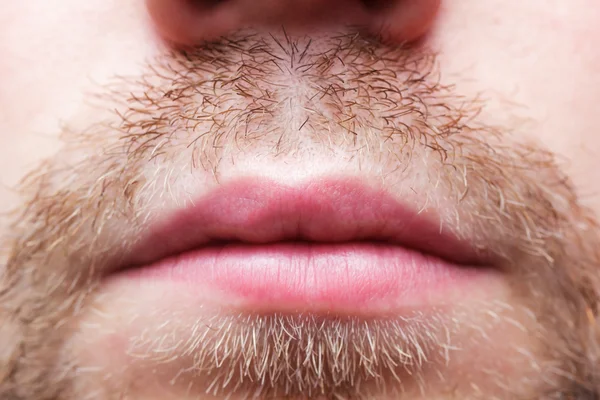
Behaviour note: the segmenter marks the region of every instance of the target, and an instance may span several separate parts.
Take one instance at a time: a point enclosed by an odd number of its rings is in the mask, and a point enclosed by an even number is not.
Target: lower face
[[[577,0],[564,10],[557,1],[539,8],[516,1],[485,3],[462,0],[446,6],[433,33],[413,47],[383,45],[357,36],[349,27],[292,37],[279,30],[238,32],[223,41],[184,52],[164,48],[147,28],[137,5],[71,1],[65,9],[83,17],[65,22],[60,10],[38,27],[41,38],[53,32],[61,38],[88,37],[97,42],[56,48],[53,57],[34,40],[8,41],[36,20],[23,6],[11,5],[0,43],[12,54],[1,75],[8,90],[0,95],[0,106],[10,111],[0,123],[4,181],[22,180],[16,197],[2,193],[3,206],[17,206],[0,231],[7,250],[1,254],[0,307],[0,398],[28,400],[274,398],[315,399],[467,399],[596,398],[600,379],[594,367],[597,354],[598,237],[596,183],[593,172],[597,166],[594,109],[600,90],[598,51],[581,44],[600,32],[594,19],[600,8],[588,0]],[[94,33],[107,25],[122,36],[99,37]],[[19,64],[35,53],[35,64]],[[34,170],[20,166],[41,162]]]

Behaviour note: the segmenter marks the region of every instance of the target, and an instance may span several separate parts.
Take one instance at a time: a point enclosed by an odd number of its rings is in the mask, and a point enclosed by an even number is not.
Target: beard
[[[5,262],[0,281],[0,399],[29,399],[122,398],[126,390],[112,377],[102,383],[109,394],[95,397],[81,355],[72,349],[73,338],[85,332],[80,322],[107,299],[99,294],[106,275],[119,265],[153,215],[153,204],[165,210],[195,197],[191,177],[203,174],[206,184],[219,185],[233,165],[241,165],[252,174],[253,163],[311,159],[317,153],[360,166],[360,174],[418,193],[421,209],[443,205],[442,226],[469,240],[511,283],[514,304],[481,304],[479,312],[497,314],[502,324],[508,320],[498,308],[518,308],[533,321],[524,330],[535,346],[511,350],[527,353],[538,378],[509,382],[508,398],[565,398],[592,399],[600,396],[600,379],[596,366],[599,339],[596,326],[599,281],[598,229],[594,214],[582,206],[568,178],[561,171],[554,155],[518,137],[519,127],[486,124],[486,99],[461,96],[453,85],[447,84],[432,52],[416,48],[391,48],[354,34],[291,37],[284,32],[267,36],[245,31],[196,48],[167,53],[149,63],[143,76],[117,78],[92,96],[81,121],[74,119],[63,131],[64,147],[56,157],[46,160],[21,183],[22,205],[11,214],[4,243]],[[201,391],[217,395],[245,393],[249,396],[308,398],[374,398],[386,387],[402,399],[415,381],[418,392],[428,394],[427,359],[448,360],[449,337],[456,331],[475,330],[441,314],[434,324],[416,315],[409,318],[362,319],[303,315],[257,315],[213,315],[206,330],[206,319],[164,327],[149,337],[138,336],[131,346],[141,358],[161,366],[179,358],[170,368],[187,383],[202,375]],[[184,344],[164,341],[182,329],[188,339]],[[487,380],[506,387],[497,371],[484,372]],[[463,397],[491,398],[487,393]]]

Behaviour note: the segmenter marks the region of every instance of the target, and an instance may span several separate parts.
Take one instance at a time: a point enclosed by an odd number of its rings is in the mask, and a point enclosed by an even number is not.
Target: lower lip
[[[354,243],[284,243],[262,244],[230,244],[211,246],[165,259],[153,264],[123,272],[129,277],[146,282],[167,282],[181,283],[193,290],[215,290],[253,310],[338,311],[363,311],[384,310],[397,305],[412,306],[426,302],[434,296],[443,296],[449,290],[465,287],[484,272],[480,267],[466,267],[396,245],[381,243],[358,242]]]

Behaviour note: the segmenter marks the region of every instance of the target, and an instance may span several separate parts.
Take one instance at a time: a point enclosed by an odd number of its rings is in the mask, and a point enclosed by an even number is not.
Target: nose
[[[435,20],[441,0],[146,0],[149,12],[159,33],[168,40],[181,45],[192,45],[201,41],[213,39],[238,29],[249,27],[266,27],[281,26],[310,33],[313,28],[330,24],[350,24],[362,26],[377,33],[388,41],[408,42],[416,40],[427,32]]]

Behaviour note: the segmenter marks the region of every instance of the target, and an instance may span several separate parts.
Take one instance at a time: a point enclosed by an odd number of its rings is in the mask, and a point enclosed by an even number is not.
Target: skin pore
[[[91,41],[54,56],[60,59],[56,67],[41,46],[28,39],[9,40],[36,20],[19,5],[8,7],[1,44],[11,56],[0,78],[7,88],[0,98],[8,117],[0,121],[3,183],[16,187],[1,194],[8,213],[3,220],[0,289],[0,399],[21,399],[288,398],[440,398],[557,398],[592,399],[598,397],[600,378],[597,371],[598,237],[598,183],[593,177],[599,143],[591,106],[600,94],[598,51],[581,44],[600,35],[593,18],[600,10],[593,1],[529,5],[461,0],[444,6],[431,36],[414,46],[385,43],[346,27],[317,31],[309,36],[283,29],[235,31],[211,44],[176,50],[160,43],[150,31],[139,5],[112,6],[89,2],[90,11],[66,0],[64,10],[51,12],[58,22],[62,12],[83,16],[68,27]],[[474,245],[495,266],[482,287],[432,300],[429,307],[379,315],[316,315],[299,312],[263,312],[236,307],[225,294],[189,299],[174,297],[161,285],[130,288],[114,273],[159,210],[178,208],[213,189],[243,176],[264,176],[289,183],[329,174],[357,177],[389,191],[417,209],[437,211],[442,225]],[[46,79],[29,61],[21,66],[18,55],[33,53],[52,74]],[[91,28],[108,22],[121,39],[95,38]],[[73,59],[97,39],[90,61]],[[47,21],[38,28],[41,36],[57,27]],[[63,67],[71,80],[60,80]]]

